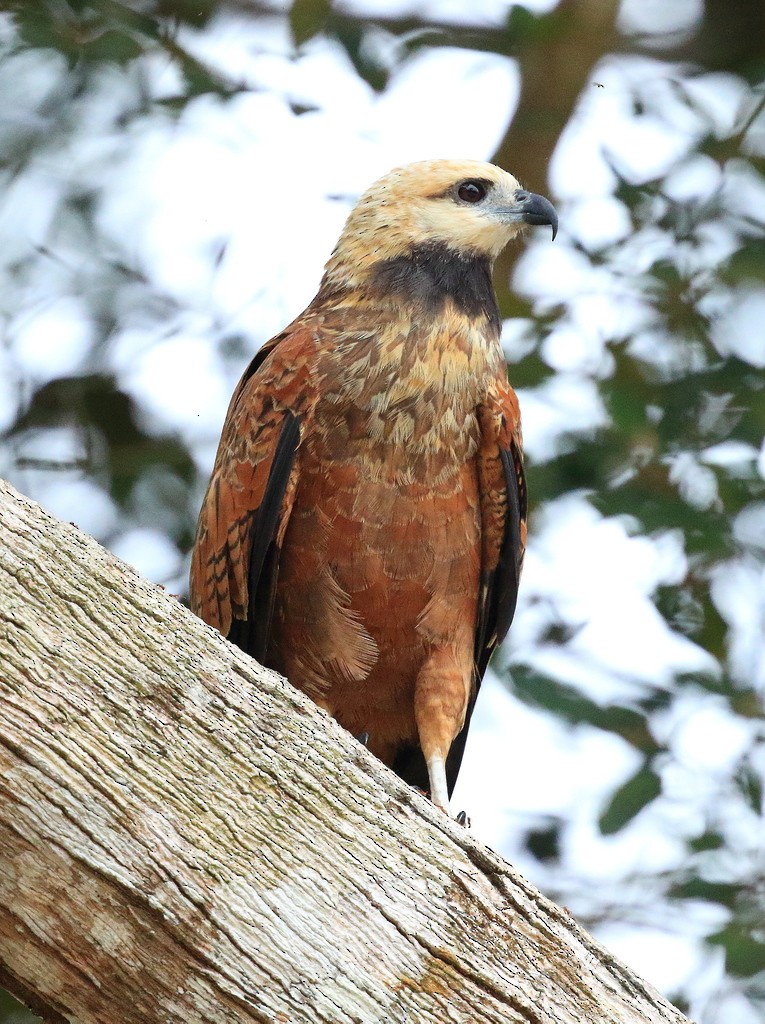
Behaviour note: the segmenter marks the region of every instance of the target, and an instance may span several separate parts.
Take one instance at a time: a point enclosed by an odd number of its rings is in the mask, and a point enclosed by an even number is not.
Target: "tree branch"
[[[517,111],[493,157],[494,162],[509,170],[529,189],[547,194],[546,178],[554,150],[579,101],[590,75],[603,57],[623,46],[615,24],[619,5],[617,0],[561,0],[553,10],[535,19],[535,31],[517,53],[521,78],[521,94]],[[518,245],[506,247],[497,260],[495,272],[495,286],[503,316],[528,316],[525,300],[514,292],[511,285],[515,267],[523,251]]]
[[[150,585],[87,537],[0,483],[0,965],[3,983],[51,1021],[143,1022],[444,1022],[683,1022],[682,1016],[499,859],[398,779],[290,685],[249,659],[155,586]]]

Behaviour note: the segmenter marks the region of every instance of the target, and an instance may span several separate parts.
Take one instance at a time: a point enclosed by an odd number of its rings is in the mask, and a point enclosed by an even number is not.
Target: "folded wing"
[[[481,562],[481,582],[474,648],[475,684],[463,727],[451,747],[446,766],[447,779],[450,797],[459,772],[475,701],[491,655],[507,634],[514,616],[526,539],[527,498],[523,463],[519,408],[515,393],[503,381],[503,386],[490,394],[478,413],[481,430],[481,445],[478,455],[478,469],[481,504],[482,555]]]
[[[260,662],[264,659],[269,639],[281,547],[294,500],[299,473],[297,454],[300,438],[314,407],[310,366],[313,338],[307,328],[287,330],[262,348],[243,375],[229,405],[211,480],[200,513],[192,558],[190,592],[192,610]]]

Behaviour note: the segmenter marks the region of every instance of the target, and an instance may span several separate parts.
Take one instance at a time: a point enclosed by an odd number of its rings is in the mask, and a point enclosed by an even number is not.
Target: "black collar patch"
[[[430,313],[440,310],[447,300],[451,300],[459,311],[472,318],[485,317],[498,331],[500,324],[499,312],[493,288],[488,257],[475,253],[460,252],[443,243],[426,243],[412,248],[407,254],[377,263],[372,269],[370,284],[373,290],[386,295],[393,295]]]

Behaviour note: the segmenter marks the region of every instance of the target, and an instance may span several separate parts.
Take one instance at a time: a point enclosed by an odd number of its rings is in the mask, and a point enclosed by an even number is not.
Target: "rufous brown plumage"
[[[550,202],[522,189],[511,175],[488,163],[437,160],[392,170],[365,193],[350,215],[313,301],[297,319],[256,354],[231,399],[210,483],[201,509],[191,568],[192,610],[257,659],[282,673],[354,734],[367,733],[369,748],[408,782],[430,790],[434,802],[448,811],[476,695],[491,653],[504,636],[513,617],[526,535],[526,502],[519,409],[499,343],[500,320],[491,282],[493,259],[526,223],[558,225]]]

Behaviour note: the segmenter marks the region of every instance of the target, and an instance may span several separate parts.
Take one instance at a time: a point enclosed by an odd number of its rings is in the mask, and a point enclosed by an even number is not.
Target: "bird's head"
[[[368,272],[381,262],[399,259],[426,246],[444,248],[468,258],[479,257],[492,263],[502,249],[527,224],[551,225],[554,239],[557,228],[557,215],[551,203],[543,197],[524,190],[511,174],[492,164],[474,161],[430,160],[410,164],[393,170],[373,184],[362,196],[349,216],[336,248],[327,264],[327,280],[337,284],[360,284]]]

